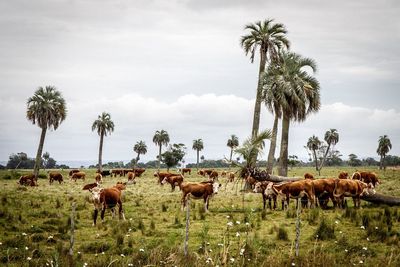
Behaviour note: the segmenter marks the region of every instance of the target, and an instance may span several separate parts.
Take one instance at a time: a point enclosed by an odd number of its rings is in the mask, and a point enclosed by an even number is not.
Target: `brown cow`
[[[351,179],[359,180],[364,182],[368,184],[372,184],[374,187],[378,186],[381,182],[378,178],[376,174],[377,173],[367,171],[363,171],[359,172],[354,172]]]
[[[120,177],[124,175],[124,171],[121,169],[113,169],[111,172],[111,176],[117,177],[118,174]]]
[[[63,177],[61,173],[59,172],[49,172],[49,182],[50,186],[53,182],[54,181],[58,181],[60,185],[63,181]]]
[[[154,177],[158,177],[158,183],[161,184],[161,183],[165,177],[172,176],[176,176],[180,174],[171,173],[155,172],[154,175]]]
[[[215,182],[209,181],[206,182],[196,183],[181,183],[180,190],[181,188],[182,194],[182,210],[184,209],[187,203],[187,199],[190,195],[191,196],[196,199],[200,199],[203,198],[204,200],[204,208],[206,212],[208,212],[209,198],[214,195],[218,193],[218,189],[222,185]]]
[[[333,193],[335,185],[335,179],[333,178],[324,178],[326,179],[321,179],[313,180],[312,183],[314,187],[314,191],[315,195],[318,200],[319,204],[322,208],[327,208],[327,205],[330,198],[334,206],[337,204],[334,197],[333,198]]]
[[[87,184],[81,189],[84,190],[89,190],[89,191],[94,188],[96,187],[100,187],[100,183],[99,185],[96,181],[95,183]]]
[[[228,182],[234,182],[235,176],[236,175],[232,172],[229,172],[228,175]]]
[[[344,198],[345,197],[353,197],[354,207],[360,207],[360,203],[361,203],[360,197],[364,195],[369,195],[369,189],[373,189],[373,185],[371,184],[367,184],[361,181],[356,180],[344,179],[336,179],[335,182],[335,187],[333,193],[333,195],[337,203],[343,208]]]
[[[128,183],[131,183],[136,184],[136,179],[135,181],[136,176],[135,172],[128,172],[127,176],[128,178]]]
[[[198,170],[197,174],[198,174],[204,177],[206,176],[205,170],[203,169],[199,170]]]
[[[121,191],[126,188],[125,184],[121,183],[117,183],[117,185],[111,188],[102,189],[104,188],[95,187],[89,190],[92,194],[92,200],[94,204],[94,208],[93,225],[96,225],[97,216],[100,209],[101,211],[101,218],[104,222],[104,213],[107,208],[111,209],[112,215],[114,218],[115,208],[118,204],[119,208],[119,218],[125,220],[125,216],[123,210],[121,198]]]
[[[184,176],[187,172],[189,175],[191,175],[191,170],[192,172],[191,168],[183,168],[182,167],[181,172]]]
[[[204,172],[206,176],[207,174],[209,177],[214,170],[210,169],[205,169]]]
[[[141,175],[147,170],[143,168],[136,168],[134,169],[135,177],[141,177]]]
[[[261,193],[263,198],[263,209],[265,210],[266,203],[266,199],[270,200],[269,201],[269,209],[273,210],[272,209],[271,200],[275,201],[274,202],[274,206],[273,208],[275,211],[276,207],[277,195],[273,194],[267,195],[265,192],[269,182],[267,181],[263,181],[261,182],[257,182],[255,185],[253,192],[256,193]],[[282,210],[283,208],[284,203],[282,201]]]
[[[257,180],[250,176],[249,175],[246,179],[246,183],[250,184],[251,188],[253,189],[255,185],[257,182]]]
[[[96,183],[100,183],[98,184],[102,183],[102,175],[99,173],[97,173],[95,177],[95,178]]]
[[[223,177],[227,176],[228,172],[226,171],[222,171],[221,173],[221,177]]]
[[[77,169],[72,169],[74,170],[70,170],[69,173],[69,177],[70,177],[75,173],[79,172],[79,170]]]
[[[305,173],[304,176],[305,180],[306,179],[314,180],[314,176],[313,175],[309,173]]]
[[[341,179],[348,179],[348,173],[343,171],[339,173],[338,178]]]
[[[86,176],[85,172],[76,172],[75,174],[74,172],[71,178],[71,180],[74,180],[76,182],[77,179],[80,179],[85,180],[85,176]]]
[[[25,175],[21,176],[18,182],[21,185],[38,186],[37,181],[36,183],[35,175],[33,174],[27,174],[29,175]]]
[[[212,171],[209,175],[209,180],[214,181],[218,181],[218,172],[216,171]]]
[[[174,176],[168,176],[163,179],[161,183],[163,186],[165,183],[169,183],[173,192],[175,190],[175,186],[178,186],[180,188],[181,183],[182,183],[184,178],[183,175],[178,175]]]
[[[315,206],[315,196],[312,181],[306,180],[297,181],[291,182],[276,185],[271,182],[267,185],[267,187],[265,191],[267,195],[278,195],[286,200],[287,207],[289,206],[290,198],[299,199],[306,195],[312,207]]]

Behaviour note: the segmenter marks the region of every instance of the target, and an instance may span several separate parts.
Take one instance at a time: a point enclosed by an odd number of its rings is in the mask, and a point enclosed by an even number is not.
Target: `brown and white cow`
[[[49,184],[51,185],[54,181],[58,181],[60,185],[63,181],[63,177],[61,173],[59,172],[49,172]]]
[[[263,198],[263,208],[265,211],[266,203],[267,198],[269,201],[269,209],[271,209],[272,210],[271,200],[275,201],[274,202],[274,204],[273,208],[275,211],[276,207],[277,195],[275,194],[266,195],[266,190],[269,183],[268,181],[263,181],[261,182],[257,182],[255,185],[253,192],[256,193],[261,193]],[[283,208],[284,203],[282,201],[282,210]]]
[[[338,178],[341,179],[348,179],[348,173],[343,171],[339,173]]]
[[[102,183],[103,179],[102,181],[102,175],[100,173],[96,173],[95,179],[96,183],[100,183],[98,184]]]
[[[203,169],[199,169],[201,170],[198,170],[197,174],[202,176],[205,177],[206,175],[205,170]]]
[[[181,172],[184,176],[187,172],[189,175],[191,175],[191,173],[192,169],[190,168],[183,168],[182,167]]]
[[[212,169],[205,169],[204,172],[206,176],[207,174],[209,177],[214,170]]]
[[[18,182],[20,185],[37,186],[38,186],[36,181],[35,176],[34,174],[29,174],[21,176]]]
[[[136,168],[134,169],[135,177],[141,177],[141,175],[147,170],[143,168]]]
[[[334,206],[337,204],[335,198],[333,197],[333,193],[335,185],[335,178],[326,178],[324,179],[320,179],[312,180],[312,183],[314,187],[314,191],[315,195],[318,200],[319,204],[322,208],[327,208],[327,205],[330,198]]]
[[[201,199],[201,197],[204,201],[204,208],[206,212],[208,212],[209,200],[213,195],[218,193],[218,190],[221,185],[216,182],[208,181],[204,182],[198,183],[181,183],[180,190],[181,188],[182,194],[182,200],[181,198],[182,206],[182,210],[184,209],[187,204],[187,198],[190,196],[194,198],[195,199]]]
[[[72,177],[73,174],[79,172],[79,170],[77,169],[73,169],[69,171],[69,177]]]
[[[358,180],[362,181],[368,184],[372,184],[374,187],[378,186],[381,182],[378,178],[376,174],[377,173],[366,171],[359,171],[361,172],[356,172],[352,175],[351,179]]]
[[[221,177],[226,177],[228,173],[227,171],[222,171],[221,173]]]
[[[176,176],[180,174],[172,173],[166,172],[168,173],[162,172],[155,172],[154,175],[154,177],[158,177],[158,183],[161,184],[161,183],[165,177],[172,176]]]
[[[135,172],[128,172],[127,176],[128,178],[128,183],[131,184],[131,183],[136,184],[136,179],[135,181],[136,176]]]
[[[333,195],[337,203],[343,208],[344,198],[347,197],[353,197],[354,207],[360,207],[361,202],[360,198],[364,195],[370,195],[369,190],[374,188],[372,184],[367,184],[363,182],[358,180],[344,179],[336,179],[335,182],[335,187],[333,193]]]
[[[288,207],[291,198],[296,199],[301,198],[305,196],[308,198],[311,207],[315,207],[315,196],[312,181],[308,180],[302,180],[298,181],[290,182],[276,185],[271,182],[267,185],[266,192],[267,196],[271,195],[275,195],[279,196],[285,200],[286,200],[286,206]]]
[[[246,183],[247,183],[251,186],[252,190],[257,182],[257,180],[250,176],[249,175],[246,179]]]
[[[99,185],[96,181],[95,183],[92,183],[84,185],[85,186],[81,189],[84,190],[89,190],[89,191],[94,188],[96,187],[100,187],[100,183]]]
[[[226,175],[228,175],[228,182],[234,182],[235,177],[235,173],[231,172],[230,172]]]
[[[71,180],[74,180],[76,182],[77,179],[80,179],[85,180],[86,175],[85,172],[75,172],[77,173],[73,173],[73,176],[72,174]]]
[[[176,186],[180,187],[181,183],[182,183],[184,178],[183,175],[179,174],[181,175],[169,176],[165,177],[162,181],[161,184],[164,185],[165,183],[169,183],[171,186],[172,191],[174,191]]]
[[[113,219],[115,214],[115,208],[118,204],[119,208],[119,218],[125,220],[125,216],[123,210],[121,197],[122,191],[126,188],[126,184],[121,183],[117,183],[117,185],[113,187],[104,189],[104,188],[95,187],[89,190],[92,194],[92,199],[94,206],[95,210],[94,208],[93,224],[95,227],[99,209],[101,212],[101,218],[104,222],[104,216],[106,208],[111,209]]]
[[[212,181],[218,181],[218,172],[216,171],[212,171],[209,175],[209,180]]]
[[[314,176],[313,175],[309,173],[305,173],[304,176],[305,179],[314,180]]]
[[[121,169],[112,169],[111,172],[111,176],[117,177],[118,174],[121,178],[124,174],[124,171]]]

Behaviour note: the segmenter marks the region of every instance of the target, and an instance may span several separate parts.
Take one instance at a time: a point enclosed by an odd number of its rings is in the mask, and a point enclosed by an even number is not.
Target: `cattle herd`
[[[316,207],[326,208],[330,199],[334,207],[342,208],[346,205],[345,197],[353,197],[354,207],[360,207],[360,198],[364,195],[375,193],[374,188],[379,185],[380,181],[375,173],[366,171],[362,172],[357,171],[350,176],[345,172],[340,172],[337,178],[329,178],[315,179],[311,173],[304,173],[304,179],[293,181],[275,182],[267,172],[252,168],[241,171],[240,176],[255,193],[261,193],[263,200],[263,208],[266,209],[266,200],[269,199],[269,209],[277,209],[277,199],[281,199],[282,209],[288,208],[291,199],[300,199],[303,206],[311,208]],[[122,192],[128,184],[136,184],[136,178],[141,176],[145,171],[142,167],[133,169],[119,169],[96,171],[94,183],[85,184],[82,190],[88,190],[91,194],[91,201],[94,205],[93,225],[95,226],[99,210],[103,221],[106,209],[110,209],[114,218],[116,206],[118,206],[120,219],[125,219],[121,201]],[[163,172],[155,172],[154,176],[158,184],[163,185],[169,183],[173,192],[177,186],[182,193],[181,204],[183,210],[187,203],[188,198],[203,199],[204,203],[204,210],[208,212],[209,198],[216,194],[221,186],[219,182],[219,177],[225,177],[226,183],[235,181],[236,173],[224,171],[220,172],[212,169],[204,169],[198,170],[197,174],[208,179],[199,183],[193,183],[185,181],[185,174],[191,174],[192,170],[188,168],[182,168],[179,173]],[[102,188],[102,181],[105,176],[118,177],[127,177],[127,182],[119,182],[111,188]],[[38,186],[34,174],[28,174],[20,177],[19,185]],[[78,170],[70,170],[69,175],[70,180],[75,182],[79,179],[85,181],[86,176],[85,172]],[[50,185],[56,180],[60,184],[64,182],[61,172],[50,171],[48,175]]]

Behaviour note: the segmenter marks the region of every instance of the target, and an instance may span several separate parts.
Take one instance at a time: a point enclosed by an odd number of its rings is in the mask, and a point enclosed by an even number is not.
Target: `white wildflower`
[[[296,265],[293,261],[291,265],[294,266]]]
[[[360,226],[361,229],[365,229],[365,226],[361,225],[363,226]]]
[[[249,226],[250,226],[250,223],[249,222],[245,222],[247,223],[244,225]]]
[[[334,243],[339,243],[336,241],[334,241]]]
[[[368,250],[368,248],[367,247],[363,247],[363,250]]]
[[[27,259],[29,262],[32,258],[31,257],[27,257]]]
[[[358,262],[361,264],[363,264],[363,261],[361,260]]]
[[[227,215],[226,218],[229,219],[230,217],[231,216]]]
[[[242,257],[245,251],[245,249],[243,247],[240,251],[240,254]]]
[[[210,245],[209,241],[208,243],[207,241],[207,245]]]
[[[224,245],[222,243],[218,243],[217,245],[222,247]]]
[[[95,257],[98,257],[98,254],[96,252]]]
[[[340,231],[338,232],[341,234],[344,232]]]
[[[240,233],[238,232],[236,232],[236,237],[239,237],[240,235]]]
[[[376,225],[375,229],[378,230],[378,227]]]
[[[144,252],[145,250],[142,248],[139,249],[140,252]]]
[[[209,252],[212,252],[212,249],[209,249]]]
[[[126,234],[126,237],[130,237],[130,234]]]
[[[371,241],[370,240],[367,236],[367,241]]]
[[[339,220],[338,222],[336,219],[335,224],[339,224]]]
[[[131,221],[134,219],[132,218],[128,219]]]
[[[228,221],[227,226],[232,227],[233,226],[233,222],[229,222]]]
[[[27,235],[24,231],[22,234],[23,236],[27,236]]]
[[[230,258],[230,260],[232,263],[236,260],[234,258]]]
[[[26,245],[25,250],[29,250],[29,249]]]
[[[81,254],[81,252],[79,251],[76,253]]]
[[[240,225],[240,221],[236,221],[236,224],[239,225]]]
[[[103,251],[102,254],[103,255],[106,253]]]
[[[0,242],[0,245],[2,245],[2,242]]]
[[[346,249],[343,251],[348,252],[348,250]]]
[[[129,228],[128,231],[131,232],[132,230],[133,229]]]
[[[120,254],[121,257],[125,257],[125,255],[124,254]]]

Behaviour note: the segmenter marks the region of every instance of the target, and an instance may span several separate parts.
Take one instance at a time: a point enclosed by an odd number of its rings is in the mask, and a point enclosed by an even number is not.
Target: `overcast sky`
[[[322,109],[303,123],[294,123],[290,130],[289,153],[307,159],[307,152],[303,147],[313,133],[322,139],[326,130],[336,127],[341,137],[336,147],[345,157],[352,152],[361,157],[376,156],[378,137],[387,133],[394,147],[389,154],[400,155],[400,57],[398,49],[400,41],[400,1],[361,1],[299,1],[179,0],[171,1],[153,0],[133,1],[129,0],[111,1],[14,0],[0,2],[0,160],[6,161],[11,153],[26,152],[32,158],[36,153],[41,130],[26,119],[26,101],[39,86],[54,85],[61,91],[67,103],[68,115],[57,131],[47,132],[44,149],[56,160],[97,160],[99,138],[90,126],[102,111],[110,112],[116,130],[104,140],[103,160],[129,160],[134,157],[133,146],[138,140],[145,140],[149,152],[143,157],[144,161],[154,159],[158,148],[151,142],[155,131],[162,129],[169,131],[171,142],[183,142],[188,147],[186,161],[195,161],[195,152],[191,148],[193,139],[203,138],[205,149],[200,153],[210,160],[230,155],[226,142],[230,134],[236,134],[241,141],[250,135],[257,79],[258,58],[253,65],[238,43],[245,24],[269,18],[286,25],[293,51],[316,60],[318,67],[317,77],[321,84]],[[261,128],[271,128],[273,119],[263,106]]]

